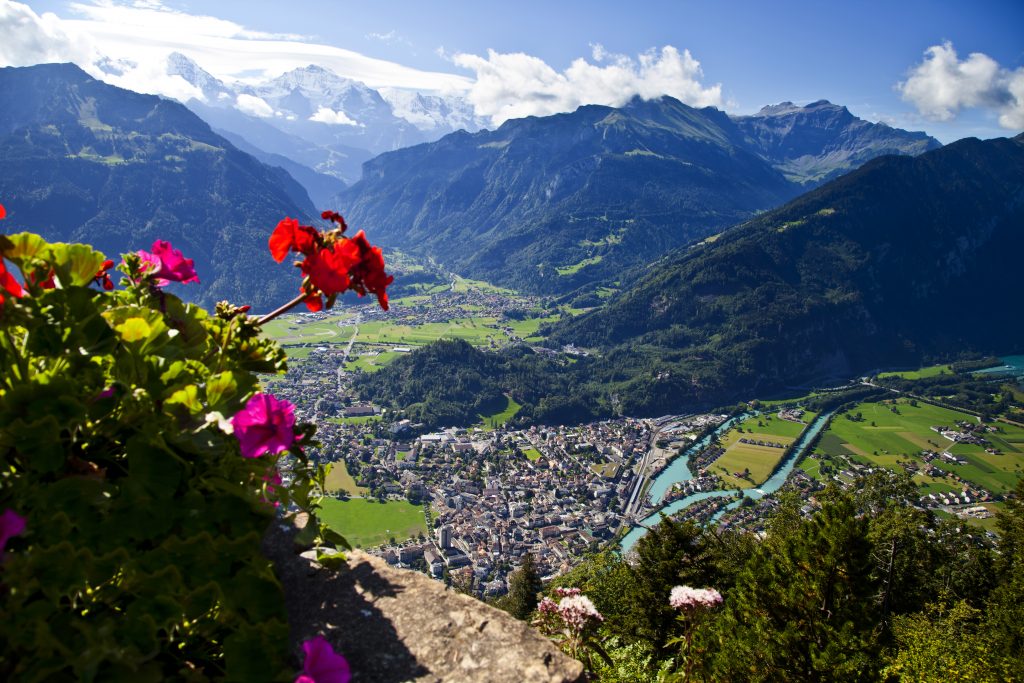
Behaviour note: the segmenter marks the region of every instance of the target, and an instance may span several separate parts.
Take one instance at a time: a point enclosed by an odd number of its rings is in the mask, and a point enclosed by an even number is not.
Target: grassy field
[[[512,329],[515,334],[524,339],[532,337],[536,335],[541,325],[545,323],[554,322],[558,320],[560,316],[554,315],[555,316],[540,317],[524,320],[508,321],[503,325]]]
[[[403,501],[390,501],[382,504],[371,499],[355,499],[344,501],[333,499],[325,499],[318,516],[328,527],[343,535],[355,547],[370,547],[387,543],[392,536],[399,542],[415,537],[420,533],[427,534],[423,507]]]
[[[490,415],[481,415],[479,416],[484,428],[489,430],[504,425],[518,413],[522,406],[509,396],[506,396],[506,405],[502,410]]]
[[[289,315],[271,321],[263,327],[264,334],[282,344],[295,343],[336,343],[347,342],[351,334],[351,328],[340,328],[338,324],[340,319],[334,319],[311,321],[307,322],[303,319],[293,315]]]
[[[539,451],[532,447],[529,447],[521,449],[523,453],[530,461],[536,461],[540,459],[542,455]]]
[[[462,339],[476,346],[487,346],[492,338],[498,343],[505,338],[497,324],[497,320],[492,317],[480,317],[476,318],[456,318],[444,323],[427,323],[415,326],[401,325],[381,321],[361,324],[359,328],[358,338],[359,342],[399,345],[425,345],[443,338],[455,338]]]
[[[596,474],[608,478],[614,478],[618,471],[619,466],[615,463],[606,463],[604,464],[594,464],[589,468]]]
[[[796,440],[806,425],[781,419],[774,415],[766,413],[748,418],[725,434],[720,440],[726,452],[712,464],[710,471],[720,476],[727,486],[747,487],[763,483],[778,464],[786,452],[786,448]],[[782,444],[783,448],[740,443],[740,438]],[[746,469],[750,471],[750,480],[734,476],[734,472],[742,472]],[[805,412],[802,419],[808,423],[817,416],[813,413]]]
[[[885,372],[878,375],[879,378],[892,377],[898,377],[911,380],[929,378],[945,374],[954,374],[951,366],[947,364],[936,365],[909,371]]]
[[[353,351],[349,361],[345,363],[345,370],[350,372],[357,370],[364,372],[375,372],[385,367],[397,358],[405,354],[397,352],[372,350],[369,348],[363,348],[358,353]]]
[[[344,491],[351,496],[361,496],[366,495],[368,489],[358,486],[353,478],[348,472],[346,463],[343,461],[339,461],[332,464],[325,481],[325,488],[328,493],[332,493],[340,491]]]
[[[963,465],[936,461],[936,466],[995,493],[1008,492],[1024,473],[1024,428],[1004,423],[993,423],[1000,431],[985,435],[994,448],[1003,452],[998,455],[987,453],[980,445],[956,444],[930,429],[934,425],[954,426],[957,421],[977,422],[972,415],[923,403],[913,406],[905,398],[894,401],[860,404],[849,412],[855,415],[859,412],[862,419],[854,421],[841,417],[836,417],[818,445],[817,452],[835,455],[846,454],[861,462],[895,469],[903,461],[922,462],[919,455],[922,450],[947,451],[966,460]],[[941,479],[922,483],[931,484],[951,484]]]
[[[585,267],[599,263],[604,259],[601,255],[597,255],[568,266],[556,267],[556,272],[561,276],[573,275]]]
[[[380,415],[368,416],[361,416],[347,417],[343,416],[327,418],[325,421],[337,424],[347,425],[366,424],[383,419]]]

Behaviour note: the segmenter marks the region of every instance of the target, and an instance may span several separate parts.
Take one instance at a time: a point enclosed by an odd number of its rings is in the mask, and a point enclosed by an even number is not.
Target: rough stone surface
[[[313,560],[299,555],[288,531],[276,524],[267,536],[264,548],[283,584],[294,652],[301,653],[301,642],[321,632],[351,664],[353,682],[444,681],[503,683],[545,682],[552,683],[584,681],[582,664],[561,653],[549,640],[513,617],[474,599],[448,590],[444,585],[417,572],[393,569],[380,559],[358,551],[347,552],[347,563],[336,571],[321,566]]]

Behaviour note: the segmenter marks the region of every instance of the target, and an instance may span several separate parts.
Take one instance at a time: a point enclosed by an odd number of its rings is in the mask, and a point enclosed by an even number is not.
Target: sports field
[[[955,427],[955,422],[964,421],[976,424],[978,419],[969,414],[920,402],[915,407],[906,398],[883,402],[859,404],[848,413],[861,416],[855,421],[842,416],[836,416],[815,451],[831,455],[847,455],[861,462],[894,469],[907,460],[923,463],[920,456],[921,450],[946,451],[965,460],[964,465],[937,460],[932,464],[994,493],[1002,493],[1010,490],[1024,473],[1024,428],[1000,422],[990,424],[998,431],[983,434],[998,454],[990,454],[980,445],[955,443],[932,430],[932,426]],[[948,480],[927,478],[922,483],[956,485]]]
[[[423,506],[415,505],[405,501],[392,501],[380,503],[373,499],[353,499],[344,501],[328,498],[323,501],[323,507],[318,513],[321,520],[330,528],[343,535],[354,547],[370,547],[389,542],[392,537],[399,542],[415,537],[420,533],[426,534],[427,530]]]

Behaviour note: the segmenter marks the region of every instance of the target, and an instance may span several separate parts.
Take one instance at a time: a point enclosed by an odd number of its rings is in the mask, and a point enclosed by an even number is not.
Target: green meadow
[[[368,493],[368,489],[358,486],[353,478],[348,471],[346,463],[343,460],[332,463],[325,480],[325,488],[327,493],[336,493],[340,491],[346,492],[349,496],[363,496]]]
[[[836,415],[817,447],[816,452],[832,455],[846,455],[861,462],[895,469],[904,461],[923,462],[919,455],[922,450],[947,451],[966,460],[966,464],[954,464],[938,460],[934,461],[935,466],[995,493],[1006,493],[1024,473],[1024,428],[1002,422],[991,423],[998,431],[984,436],[1000,454],[988,454],[982,446],[954,443],[930,428],[938,425],[952,427],[959,421],[977,422],[975,417],[965,413],[920,402],[914,407],[906,398],[877,403],[861,403],[848,412],[853,415],[861,414],[861,419],[855,421]],[[919,481],[931,490],[939,490],[956,482],[921,477]]]
[[[726,450],[712,465],[709,471],[721,477],[727,486],[747,487],[761,484],[767,479],[786,453],[786,448],[799,437],[807,425],[782,419],[771,413],[764,413],[746,419],[721,437],[720,443]],[[739,442],[743,438],[755,441],[767,441],[782,444],[784,448],[779,448]],[[808,424],[815,418],[816,414],[805,411],[802,419]],[[734,476],[734,472],[743,472],[746,468],[750,474],[750,479],[744,479]]]
[[[370,547],[386,543],[393,537],[398,542],[413,538],[421,533],[426,534],[427,530],[423,506],[415,505],[405,501],[391,501],[380,503],[373,499],[357,498],[345,501],[328,498],[323,501],[318,516],[327,526],[345,537],[354,547]]]
[[[513,399],[506,395],[506,404],[501,410],[489,415],[480,415],[480,419],[483,424],[483,428],[489,430],[504,425],[516,415],[522,406]]]
[[[878,374],[878,378],[895,377],[911,380],[929,378],[945,374],[953,374],[952,366],[946,364],[942,364],[921,368],[917,370],[906,371],[886,372]]]

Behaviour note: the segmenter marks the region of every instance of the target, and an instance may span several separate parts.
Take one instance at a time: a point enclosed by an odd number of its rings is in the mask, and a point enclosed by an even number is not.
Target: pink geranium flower
[[[0,516],[0,553],[2,553],[9,539],[22,534],[26,527],[26,520],[11,509],[6,509]]]
[[[164,286],[171,282],[189,283],[194,282],[199,283],[199,279],[195,271],[193,260],[184,258],[182,252],[173,248],[168,241],[158,240],[153,243],[152,252],[141,251],[137,252],[144,265],[145,271],[156,277],[158,286]]]
[[[234,433],[239,441],[242,455],[251,459],[267,453],[277,454],[289,449],[295,441],[293,428],[295,423],[294,405],[285,400],[279,400],[268,394],[257,393],[250,398],[243,409],[231,419]]]
[[[345,658],[335,652],[329,642],[322,635],[318,636],[303,643],[305,658],[303,665],[303,673],[297,677],[295,683],[348,683],[351,678],[350,668]]]

